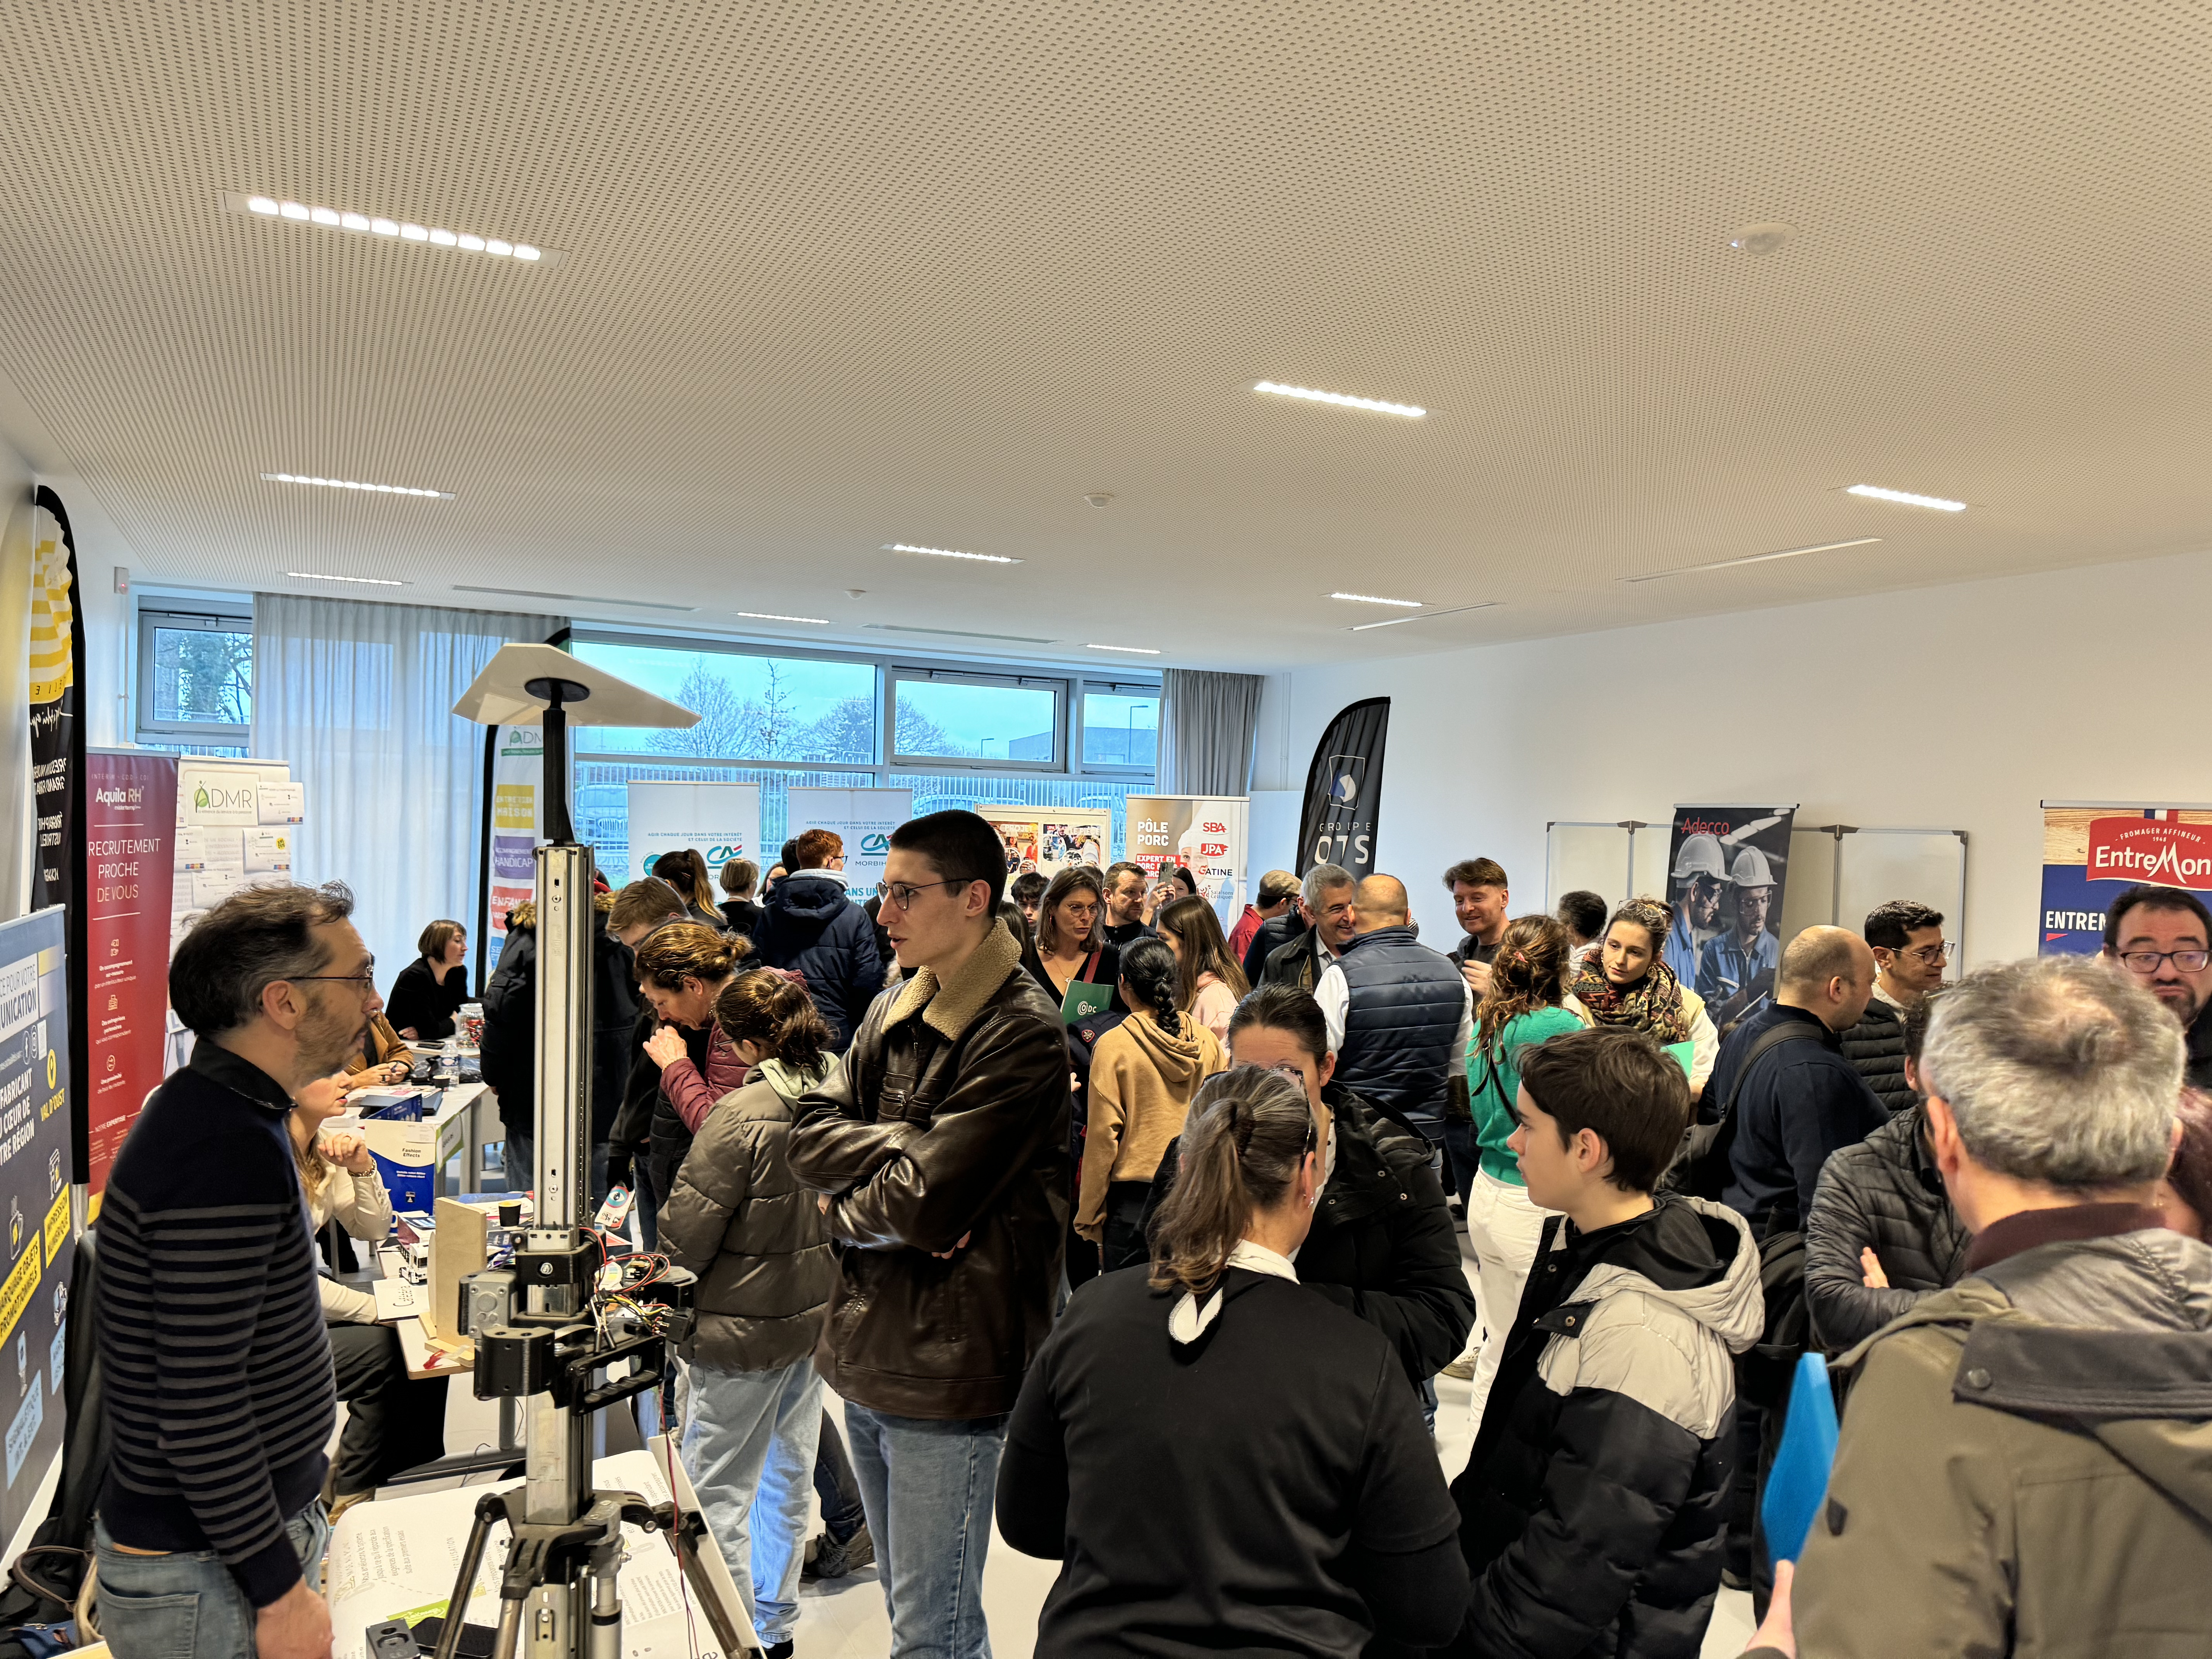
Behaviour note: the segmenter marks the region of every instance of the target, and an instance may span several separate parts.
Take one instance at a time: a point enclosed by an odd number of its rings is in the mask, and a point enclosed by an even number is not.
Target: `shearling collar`
[[[940,986],[933,969],[924,967],[901,988],[884,1025],[889,1029],[926,1007],[925,1023],[949,1040],[957,1040],[983,1011],[1019,963],[1022,950],[1004,922],[1000,921],[951,983]]]

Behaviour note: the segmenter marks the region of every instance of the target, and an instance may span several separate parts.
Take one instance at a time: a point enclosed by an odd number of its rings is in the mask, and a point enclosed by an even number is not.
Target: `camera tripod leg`
[[[434,1654],[434,1659],[454,1659],[467,1603],[494,1520],[506,1517],[507,1511],[503,1501],[497,1494],[486,1494],[477,1504],[464,1552],[453,1597],[449,1601],[447,1611]]]

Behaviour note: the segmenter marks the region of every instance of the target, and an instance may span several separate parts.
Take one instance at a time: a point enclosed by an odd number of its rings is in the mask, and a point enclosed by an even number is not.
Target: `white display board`
[[[1620,823],[1555,821],[1547,825],[1544,911],[1555,914],[1560,897],[1568,891],[1593,890],[1604,898],[1609,913],[1632,895],[1623,885],[1632,878],[1632,830]],[[1521,915],[1532,907],[1522,906],[1515,912]]]
[[[787,790],[787,838],[794,838],[805,830],[818,828],[837,834],[844,843],[845,864],[843,874],[848,891],[864,898],[872,896],[884,875],[890,832],[912,816],[912,789],[793,786]]]
[[[1198,881],[1201,896],[1209,900],[1228,929],[1238,916],[1249,884],[1249,803],[1245,797],[1131,796],[1126,799],[1126,857],[1155,877],[1163,866],[1184,866]]]
[[[173,854],[173,884],[171,912],[171,951],[204,911],[243,886],[292,880],[295,853],[307,811],[303,786],[290,780],[289,763],[185,757],[178,759],[177,829]]]
[[[701,851],[711,876],[729,859],[747,858],[766,864],[760,853],[761,793],[758,784],[635,781],[627,783],[629,821],[629,869],[625,881],[647,874],[653,860],[666,851],[687,848]]]

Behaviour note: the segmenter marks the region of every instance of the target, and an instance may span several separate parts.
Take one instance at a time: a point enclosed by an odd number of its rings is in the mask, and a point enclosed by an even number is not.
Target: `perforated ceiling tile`
[[[2211,412],[2209,14],[2201,4],[1174,3],[407,3],[210,7],[181,0],[0,1],[27,93],[0,106],[0,364],[125,536],[142,577],[280,588],[288,568],[398,577],[434,602],[459,582],[696,603],[709,626],[745,610],[832,616],[841,635],[881,643],[883,623],[1080,641],[1098,612],[1170,660],[1256,666],[1516,637],[2203,547]],[[546,270],[223,210],[237,191],[528,239],[565,255]],[[1322,597],[1344,586],[1486,609],[1355,635],[1375,613]],[[1252,395],[1261,378],[1425,406],[1419,422]],[[426,483],[455,500],[398,499],[263,483],[264,471]],[[1623,577],[1869,535],[1879,544],[1632,585]],[[1857,481],[1966,500],[1966,514],[1932,514],[1843,495]],[[1002,550],[1026,562],[984,568],[885,553],[893,541]],[[1761,258],[1727,247],[1735,226],[1768,219],[1799,234]]]

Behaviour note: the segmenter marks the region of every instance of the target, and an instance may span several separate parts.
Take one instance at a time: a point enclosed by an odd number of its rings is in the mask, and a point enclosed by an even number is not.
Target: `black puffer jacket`
[[[1858,1144],[1833,1152],[1823,1167],[1807,1224],[1807,1292],[1815,1343],[1832,1357],[1850,1348],[1905,1312],[1927,1295],[1958,1282],[1963,1276],[1971,1237],[1949,1202],[1923,1134],[1924,1108],[1915,1105]],[[1872,1290],[1864,1285],[1860,1252],[1872,1246],[1891,1287]]]
[[[1764,1321],[1757,1250],[1741,1218],[1705,1200],[1669,1197],[1640,1217],[1582,1236],[1560,1216],[1549,1218],[1468,1467],[1451,1488],[1462,1516],[1461,1542],[1476,1584],[1464,1627],[1448,1653],[1499,1659],[1697,1659],[1720,1582],[1724,1515],[1736,1440],[1732,1357],[1757,1341]]]
[[[1335,1123],[1336,1158],[1309,1234],[1296,1259],[1299,1282],[1354,1314],[1389,1338],[1414,1386],[1428,1380],[1460,1354],[1474,1319],[1474,1305],[1442,1188],[1431,1168],[1431,1149],[1419,1134],[1347,1091],[1333,1085],[1323,1092]],[[1179,1139],[1165,1150],[1147,1199],[1143,1224],[1149,1237],[1154,1215],[1171,1189],[1179,1159]]]
[[[1898,1010],[1877,996],[1870,1000],[1862,1020],[1840,1037],[1841,1051],[1893,1117],[1913,1107],[1917,1097],[1905,1077],[1905,1045],[1903,1018]]]
[[[835,872],[812,869],[789,873],[769,895],[751,939],[760,963],[801,974],[815,1006],[835,1033],[834,1048],[842,1052],[884,985],[884,969],[878,948],[876,925],[864,909],[848,898],[842,877]]]

